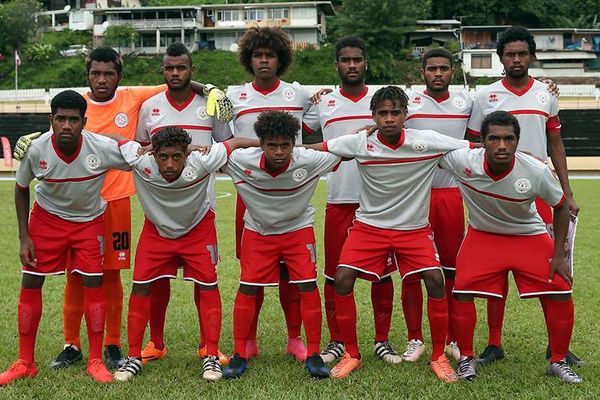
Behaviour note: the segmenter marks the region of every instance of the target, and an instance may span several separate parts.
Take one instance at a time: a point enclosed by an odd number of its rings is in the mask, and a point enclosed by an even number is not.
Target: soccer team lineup
[[[478,91],[473,99],[467,92],[448,91],[453,72],[453,55],[439,47],[423,54],[421,74],[427,89],[407,92],[396,86],[370,87],[364,83],[369,59],[364,41],[353,35],[337,41],[333,63],[339,75],[339,88],[310,92],[299,84],[279,80],[294,60],[291,41],[280,28],[249,28],[239,40],[238,61],[254,77],[251,82],[224,91],[193,80],[192,56],[182,43],[170,44],[162,60],[163,86],[118,88],[124,68],[120,54],[110,47],[96,47],[85,60],[89,89],[85,95],[67,89],[52,98],[48,132],[21,136],[14,151],[20,161],[14,190],[22,277],[17,309],[18,359],[0,375],[0,386],[25,378],[35,380],[39,369],[76,368],[87,356],[86,374],[97,383],[135,380],[143,372],[161,374],[148,366],[166,357],[165,317],[171,293],[171,280],[180,277],[191,282],[198,323],[189,326],[190,335],[200,330],[198,374],[205,380],[246,379],[265,360],[258,321],[267,287],[277,286],[285,322],[286,352],[310,378],[361,380],[360,319],[374,320],[373,352],[382,363],[398,364],[428,359],[426,373],[445,383],[493,379],[483,367],[504,359],[503,326],[510,272],[519,296],[539,304],[548,334],[534,338],[546,350],[545,379],[581,384],[577,367],[585,363],[569,349],[574,325],[572,236],[579,208],[571,188],[561,132],[556,84],[531,78],[528,69],[537,49],[532,34],[522,26],[505,29],[497,43],[497,54],[506,71],[503,78]],[[61,324],[65,345],[49,365],[36,364],[35,351],[43,306],[42,289],[47,276],[66,275]],[[233,304],[221,301],[217,273],[220,256],[216,217],[220,213],[235,213],[235,256],[239,263],[239,283]],[[317,264],[313,196],[322,177],[326,177],[326,203],[323,225],[324,266]],[[389,341],[394,297],[399,290],[408,340],[405,348],[397,348]],[[215,175],[230,177],[236,192],[235,209],[216,208]],[[359,279],[369,281],[372,315],[358,313],[355,289]],[[132,201],[139,201],[145,217],[139,238],[132,238]],[[486,322],[487,344],[480,354],[473,349],[477,319]],[[232,343],[221,343],[224,314],[233,315]],[[132,268],[131,294],[124,305],[121,271]],[[321,131],[324,141],[305,145],[302,139]],[[79,329],[84,319],[88,353],[83,352]],[[476,312],[475,298],[483,298],[485,312]],[[401,288],[393,289],[392,276],[401,277]],[[424,306],[430,335],[423,335]],[[138,243],[133,258],[130,243]]]

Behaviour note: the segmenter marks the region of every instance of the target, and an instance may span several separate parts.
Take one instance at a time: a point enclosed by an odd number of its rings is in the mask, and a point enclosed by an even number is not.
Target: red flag
[[[21,64],[21,60],[19,56],[18,51],[15,51],[15,62],[17,66],[20,66]]]

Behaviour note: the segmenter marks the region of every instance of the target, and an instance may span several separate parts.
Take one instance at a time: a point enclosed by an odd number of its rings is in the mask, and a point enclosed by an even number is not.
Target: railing
[[[135,29],[146,29],[169,28],[192,28],[197,26],[197,20],[190,18],[179,19],[181,18],[171,18],[173,19],[149,20],[109,20],[109,25],[131,25]]]

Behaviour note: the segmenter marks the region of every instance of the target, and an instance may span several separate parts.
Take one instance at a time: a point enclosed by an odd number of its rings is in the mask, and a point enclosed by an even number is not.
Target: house
[[[453,19],[445,20],[417,20],[415,29],[405,33],[403,40],[403,47],[410,47],[414,56],[419,57],[431,47],[444,47],[448,42],[453,41],[458,43],[459,39],[460,25],[460,21]]]
[[[600,29],[585,29],[565,28],[561,29],[545,28],[530,29],[536,43],[536,59],[530,67],[530,73],[535,76],[558,77],[600,77]],[[464,71],[474,77],[500,77],[503,72],[503,67],[496,53],[496,45],[499,35],[510,26],[462,26],[461,31],[461,42],[463,66]]]

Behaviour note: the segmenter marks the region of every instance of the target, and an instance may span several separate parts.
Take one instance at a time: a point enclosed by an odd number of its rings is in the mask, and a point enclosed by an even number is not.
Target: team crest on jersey
[[[524,178],[519,178],[514,184],[514,188],[516,192],[520,194],[524,194],[530,191],[532,186],[530,181],[528,179]]]
[[[129,119],[126,113],[121,112],[116,115],[114,119],[114,122],[117,127],[122,128],[128,125]]]
[[[151,112],[151,116],[159,116],[160,114],[160,109],[158,108],[153,108]]]
[[[152,169],[149,167],[144,167],[142,170],[143,175],[147,177],[148,179],[152,174]]]
[[[205,106],[201,106],[196,110],[196,114],[199,119],[204,120],[209,118],[209,116],[207,113],[207,109]]]
[[[85,160],[86,164],[90,169],[94,170],[98,168],[101,164],[101,160],[100,157],[94,154],[91,154],[87,156]]]
[[[241,92],[239,96],[239,100],[242,101],[248,100],[247,99],[247,93],[245,92]]]
[[[544,105],[548,104],[548,103],[550,99],[550,94],[546,92],[541,92],[536,95],[536,97],[537,101],[541,104]]]
[[[470,168],[466,167],[463,171],[464,175],[470,178],[471,176],[472,178],[472,170]]]
[[[457,97],[453,98],[453,104],[459,109],[464,109],[466,106],[466,101],[461,97]]]
[[[194,168],[190,166],[186,166],[183,170],[181,175],[184,180],[189,182],[190,181],[197,179],[198,175],[198,171]]]
[[[303,181],[307,176],[307,170],[303,168],[299,168],[292,172],[292,177],[294,181],[299,182]]]
[[[48,168],[47,161],[43,160],[40,160],[38,164],[38,168],[42,170],[46,170]]]
[[[418,140],[412,145],[412,149],[416,152],[420,153],[424,152],[428,150],[428,146],[426,142],[422,140]]]
[[[488,97],[488,103],[497,103],[499,100],[499,98],[497,94],[495,93],[491,93]]]
[[[296,93],[296,92],[293,88],[289,87],[286,88],[282,90],[282,96],[286,101],[290,101],[294,100]]]

